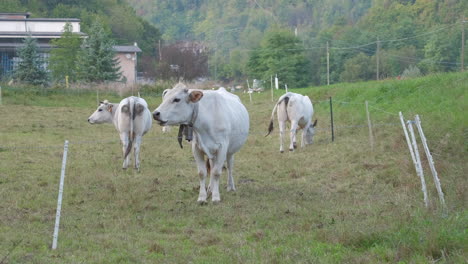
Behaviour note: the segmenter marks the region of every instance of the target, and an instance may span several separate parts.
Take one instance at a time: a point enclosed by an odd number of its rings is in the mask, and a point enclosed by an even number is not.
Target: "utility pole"
[[[467,21],[464,19],[462,19],[462,35],[461,52],[461,72],[464,72],[464,62],[465,44],[465,30],[464,25]]]
[[[161,40],[159,40],[158,48],[159,46],[158,50],[159,48],[159,61],[163,60],[162,59],[161,44]]]
[[[218,38],[220,33],[224,33],[228,32],[235,31],[239,30],[241,28],[232,28],[234,29],[230,29],[219,31],[217,31],[215,35],[215,42],[216,46],[215,53],[215,66],[215,80],[217,80],[217,70],[218,52],[218,46],[219,48],[218,42]],[[223,36],[223,42],[224,40],[224,34]]]
[[[326,49],[327,57],[327,85],[331,84],[330,83],[329,76],[329,42],[327,41]]]
[[[379,69],[379,61],[380,45],[380,41],[378,37],[377,38],[377,43],[376,60],[376,79],[378,82],[379,78],[379,74],[380,76]]]

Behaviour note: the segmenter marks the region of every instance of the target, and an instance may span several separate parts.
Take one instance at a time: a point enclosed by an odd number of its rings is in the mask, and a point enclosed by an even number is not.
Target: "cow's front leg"
[[[195,144],[192,144],[192,151],[197,165],[200,184],[199,191],[198,203],[206,203],[207,195],[205,183],[207,172],[207,170],[204,158],[204,153],[198,149],[196,148]]]
[[[295,148],[297,148],[296,139],[296,135],[298,124],[296,121],[292,120],[291,122],[290,137],[290,144],[289,149],[290,151],[294,151]]]
[[[223,166],[226,159],[226,149],[220,148],[222,149],[219,149],[217,154],[213,160],[210,178],[210,182],[212,194],[212,202],[220,202],[219,184],[220,178],[222,171]]]
[[[129,137],[127,133],[122,133],[121,132],[120,137],[122,143],[122,147],[123,155],[124,159],[122,167],[123,169],[127,169],[128,167],[129,161],[130,159],[130,155],[128,155],[125,159],[125,154],[127,149],[130,142],[129,141]]]
[[[283,143],[284,133],[285,135],[286,124],[285,122],[279,121],[280,144],[280,152],[282,153],[284,152]]]
[[[133,145],[134,143],[134,168],[137,169],[138,172],[140,172],[140,159],[139,161],[140,148],[142,140],[142,136],[136,136]]]
[[[308,144],[307,139],[307,134],[309,129],[310,123],[309,121],[306,125],[306,126],[303,127],[302,132],[301,148],[305,147],[306,144]]]

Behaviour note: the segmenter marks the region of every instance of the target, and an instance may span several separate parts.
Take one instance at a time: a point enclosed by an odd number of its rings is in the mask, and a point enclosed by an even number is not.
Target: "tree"
[[[347,60],[344,65],[344,70],[340,76],[341,81],[350,82],[362,81],[371,79],[375,74],[372,67],[371,58],[363,53],[359,53],[359,54],[352,58]]]
[[[208,58],[205,46],[200,43],[192,42],[181,42],[163,47],[162,52],[162,59],[158,66],[158,71],[161,79],[173,79],[177,80],[182,77],[184,80],[189,81],[193,80],[199,77],[206,77],[208,74]]]
[[[80,49],[81,41],[80,36],[71,32],[73,28],[70,23],[66,23],[64,27],[64,32],[60,39],[52,40],[51,44],[55,46],[50,53],[50,57],[49,68],[51,71],[53,79],[58,80],[63,80],[65,76],[69,76],[70,81],[75,81],[76,79],[77,60]]]
[[[115,52],[113,48],[114,43],[99,22],[95,22],[90,29],[89,37],[82,43],[78,58],[77,69],[77,73],[79,80],[90,82],[117,81],[121,77],[120,66],[118,66],[118,60],[115,56]]]
[[[267,32],[262,42],[260,49],[252,52],[247,66],[252,78],[267,80],[269,80],[271,75],[277,74],[282,83],[286,84],[290,87],[303,87],[309,84],[310,78],[309,68],[310,63],[304,54],[304,50],[301,44],[291,31],[280,29]]]
[[[18,50],[18,55],[20,60],[18,66],[14,72],[14,76],[17,80],[35,85],[42,85],[46,84],[48,80],[48,76],[45,68],[43,60],[38,53],[38,48],[36,39],[35,39],[30,36],[27,36],[23,43],[25,45]]]

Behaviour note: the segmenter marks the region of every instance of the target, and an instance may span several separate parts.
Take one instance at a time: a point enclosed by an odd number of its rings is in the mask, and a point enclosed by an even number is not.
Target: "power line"
[[[445,26],[441,28],[414,36],[405,38],[394,39],[384,40],[380,40],[381,44],[383,42],[394,42],[417,38],[428,35],[437,33],[438,32],[453,26],[462,22],[456,22],[456,23]],[[255,49],[240,49],[238,50],[249,51],[260,51],[264,50],[275,51],[298,51],[307,50],[322,49],[326,49],[326,46],[311,46],[307,47],[300,48],[278,49],[259,48]],[[360,49],[360,48],[372,45],[377,44],[377,41],[372,41],[374,42],[371,42],[355,46],[335,47],[328,47],[331,49],[339,50],[356,49]],[[334,40],[332,39],[328,41],[343,41],[341,40]]]

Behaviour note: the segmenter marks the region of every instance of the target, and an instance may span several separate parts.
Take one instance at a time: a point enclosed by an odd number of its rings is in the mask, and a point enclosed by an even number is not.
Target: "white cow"
[[[119,104],[110,103],[106,100],[100,104],[95,112],[88,118],[88,122],[92,124],[113,123],[120,135],[120,138],[123,145],[123,155],[124,153],[123,169],[127,169],[130,159],[129,153],[130,153],[133,145],[134,151],[134,165],[136,170],[140,171],[140,166],[139,155],[142,136],[151,128],[152,124],[151,112],[149,110],[146,101],[142,98],[132,96],[122,100]]]
[[[289,150],[292,151],[297,147],[296,142],[296,135],[297,129],[303,129],[302,136],[301,147],[303,147],[307,144],[311,144],[315,133],[315,127],[317,123],[317,119],[312,125],[311,121],[314,113],[313,106],[308,96],[304,96],[296,93],[289,92],[280,97],[272,112],[269,128],[267,136],[273,131],[273,124],[274,114],[277,109],[277,111],[280,133],[280,152],[284,153],[283,144],[283,139],[286,127],[286,122],[291,121],[290,138],[290,143]]]
[[[227,191],[235,191],[234,179],[232,173],[233,169],[234,155],[243,145],[247,139],[249,128],[249,116],[246,109],[237,96],[230,93],[223,89],[219,89],[215,91],[208,90],[188,89],[184,84],[180,83],[173,88],[167,91],[160,106],[153,113],[154,119],[158,121],[160,125],[185,125],[190,132],[193,127],[192,151],[197,164],[200,183],[198,202],[205,203],[209,193],[212,192],[212,202],[220,202],[219,185],[219,180],[225,160],[226,161],[228,172]],[[205,181],[208,172],[210,176],[210,182],[206,191]],[[186,137],[189,139],[191,135]]]

